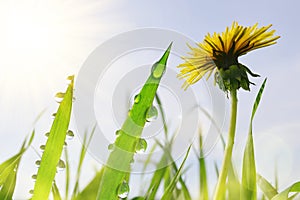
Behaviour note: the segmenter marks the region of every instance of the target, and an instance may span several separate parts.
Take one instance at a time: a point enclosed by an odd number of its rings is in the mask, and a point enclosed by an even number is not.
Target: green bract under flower
[[[243,55],[253,50],[275,44],[279,36],[274,36],[275,30],[268,31],[271,25],[265,27],[257,28],[258,23],[253,26],[247,27],[240,26],[237,22],[233,22],[231,28],[227,27],[224,33],[214,33],[213,35],[207,34],[203,42],[198,44],[197,47],[190,47],[191,51],[188,56],[182,58],[186,61],[178,66],[181,70],[178,76],[180,78],[185,78],[186,80],[183,86],[185,89],[199,80],[206,74],[208,74],[208,79],[212,73],[215,72],[215,81],[223,91],[229,91],[237,89],[241,87],[246,90],[250,90],[249,86],[251,83],[248,78],[248,73],[252,76],[258,76],[250,71],[247,67],[238,62],[238,57]]]

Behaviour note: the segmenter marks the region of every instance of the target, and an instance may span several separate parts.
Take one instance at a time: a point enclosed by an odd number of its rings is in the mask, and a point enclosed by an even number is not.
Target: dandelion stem
[[[231,92],[230,90],[231,102],[231,116],[229,130],[227,142],[225,150],[224,158],[217,185],[216,190],[214,196],[214,200],[219,200],[224,199],[226,186],[226,181],[228,170],[231,160],[235,134],[236,127],[237,109],[237,92],[236,90],[232,90]]]

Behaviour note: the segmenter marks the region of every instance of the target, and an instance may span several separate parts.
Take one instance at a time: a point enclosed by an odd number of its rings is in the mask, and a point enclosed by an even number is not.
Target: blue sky
[[[252,52],[242,57],[240,61],[262,76],[252,81],[260,85],[264,77],[268,78],[267,86],[254,123],[254,138],[256,147],[257,165],[258,171],[268,179],[273,180],[274,163],[278,163],[280,177],[279,181],[282,189],[293,181],[300,180],[300,172],[297,167],[300,163],[297,154],[300,150],[299,139],[300,121],[300,96],[297,88],[298,84],[300,68],[300,61],[298,48],[300,31],[298,19],[299,15],[299,4],[296,0],[286,1],[216,1],[156,1],[127,0],[122,2],[112,1],[29,1],[25,4],[18,1],[8,1],[2,0],[0,4],[0,26],[5,28],[0,33],[0,44],[0,90],[1,94],[0,103],[0,163],[16,152],[25,137],[34,126],[39,134],[34,142],[36,148],[46,140],[42,134],[48,131],[51,121],[50,116],[55,110],[57,106],[53,97],[56,92],[65,88],[65,77],[72,73],[76,74],[87,57],[98,45],[117,34],[139,28],[152,27],[170,29],[181,33],[200,43],[207,32],[221,32],[234,21],[246,26],[252,25],[258,22],[260,26],[272,24],[277,34],[281,36],[276,45]],[[258,87],[252,87],[252,92],[239,92],[239,105],[236,149],[234,153],[236,157],[235,161],[238,167],[241,161],[241,151],[245,142],[250,112]],[[24,170],[20,172],[20,182],[26,186],[18,186],[16,196],[21,199],[29,196],[26,192],[33,187],[33,183],[28,175],[37,169],[32,169],[33,164],[37,157],[34,151],[30,149],[22,163]],[[80,141],[77,137],[70,142],[73,153],[70,157],[76,162]],[[222,155],[219,146],[209,155],[208,160],[220,159]],[[91,169],[100,166],[90,155],[84,167]],[[35,118],[46,107],[46,112],[36,125],[32,125]],[[40,32],[43,38],[33,37],[26,27]],[[195,160],[192,156],[187,162],[195,166],[189,170],[197,170]],[[187,181],[192,185],[196,180],[194,175]],[[23,11],[21,16],[15,16],[14,11]],[[27,40],[40,41],[35,46]],[[88,171],[85,177],[91,177],[93,173]],[[210,171],[212,182],[214,178],[213,171]],[[37,16],[43,16],[40,21],[36,21]],[[48,19],[44,11],[50,12]],[[28,25],[19,27],[18,23]],[[43,12],[36,12],[32,14],[31,10]],[[27,24],[31,19],[35,22]],[[10,40],[17,41],[16,45]],[[84,179],[85,184],[89,179]],[[74,121],[71,126],[75,127]],[[14,23],[18,25],[9,26]]]

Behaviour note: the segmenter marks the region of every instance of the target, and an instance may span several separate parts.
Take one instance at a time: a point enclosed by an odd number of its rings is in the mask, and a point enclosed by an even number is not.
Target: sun
[[[87,2],[78,0],[74,1],[48,0],[41,0],[13,1],[5,0],[0,2],[0,71],[0,90],[2,94],[16,90],[20,90],[20,85],[27,89],[38,90],[44,90],[48,87],[55,88],[55,80],[64,80],[68,75],[76,73],[88,55],[99,43],[101,37],[107,37],[107,33],[115,31],[121,21],[112,20],[108,21],[103,21],[101,16],[101,11],[109,8],[112,4],[108,1],[91,1]],[[96,37],[98,43],[94,42]]]

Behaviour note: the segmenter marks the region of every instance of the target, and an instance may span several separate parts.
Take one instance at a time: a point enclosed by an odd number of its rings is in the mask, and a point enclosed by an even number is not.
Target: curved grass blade
[[[117,192],[117,188],[123,182],[130,171],[130,164],[132,160],[135,153],[135,148],[138,140],[141,136],[143,128],[146,122],[146,114],[148,109],[152,106],[155,95],[161,79],[166,68],[166,64],[170,53],[171,43],[160,60],[153,65],[152,69],[151,74],[144,85],[139,94],[139,101],[133,105],[126,120],[121,128],[120,133],[116,140],[114,144],[115,147],[112,151],[107,161],[107,166],[105,167],[103,176],[100,185],[97,200],[107,199],[112,200],[119,199]]]
[[[23,155],[31,144],[33,140],[35,133],[34,129],[33,131],[28,142],[27,141],[27,137],[24,141],[19,152],[15,155],[0,164],[0,199],[3,200],[11,200],[13,196],[16,184],[17,176],[17,174],[20,162]]]
[[[12,200],[13,195],[16,184],[16,178],[17,172],[14,170],[13,169],[7,177],[4,184],[2,186],[0,192],[0,199],[3,200]]]
[[[71,82],[68,87],[63,99],[59,107],[53,123],[50,132],[45,148],[43,155],[42,155],[40,167],[38,171],[37,176],[36,182],[34,188],[34,193],[32,199],[35,200],[48,199],[49,195],[56,172],[56,168],[61,156],[70,120],[72,106],[73,94],[73,83],[74,81],[72,76],[71,78]]]
[[[252,131],[252,127],[254,116],[256,112],[262,96],[265,86],[266,82],[266,78],[261,86],[252,109],[252,113],[251,117],[249,130],[248,137],[246,145],[244,152],[243,162],[242,177],[242,188],[241,199],[243,199],[256,200],[257,196],[256,175],[255,157],[254,152],[253,138]]]
[[[177,183],[178,183],[180,176],[181,178],[181,173],[183,169],[183,167],[186,161],[189,154],[190,150],[192,146],[190,145],[182,162],[178,170],[172,180],[170,184],[166,190],[165,190],[163,195],[161,199],[163,200],[167,200],[171,199],[173,191],[175,188]]]
[[[271,199],[278,194],[277,190],[264,178],[261,175],[257,174],[257,183],[263,193],[266,198],[270,200]]]
[[[289,198],[289,194],[293,192],[299,193],[300,191],[300,182],[297,182],[293,184],[282,192],[273,197],[272,200],[288,200]]]

